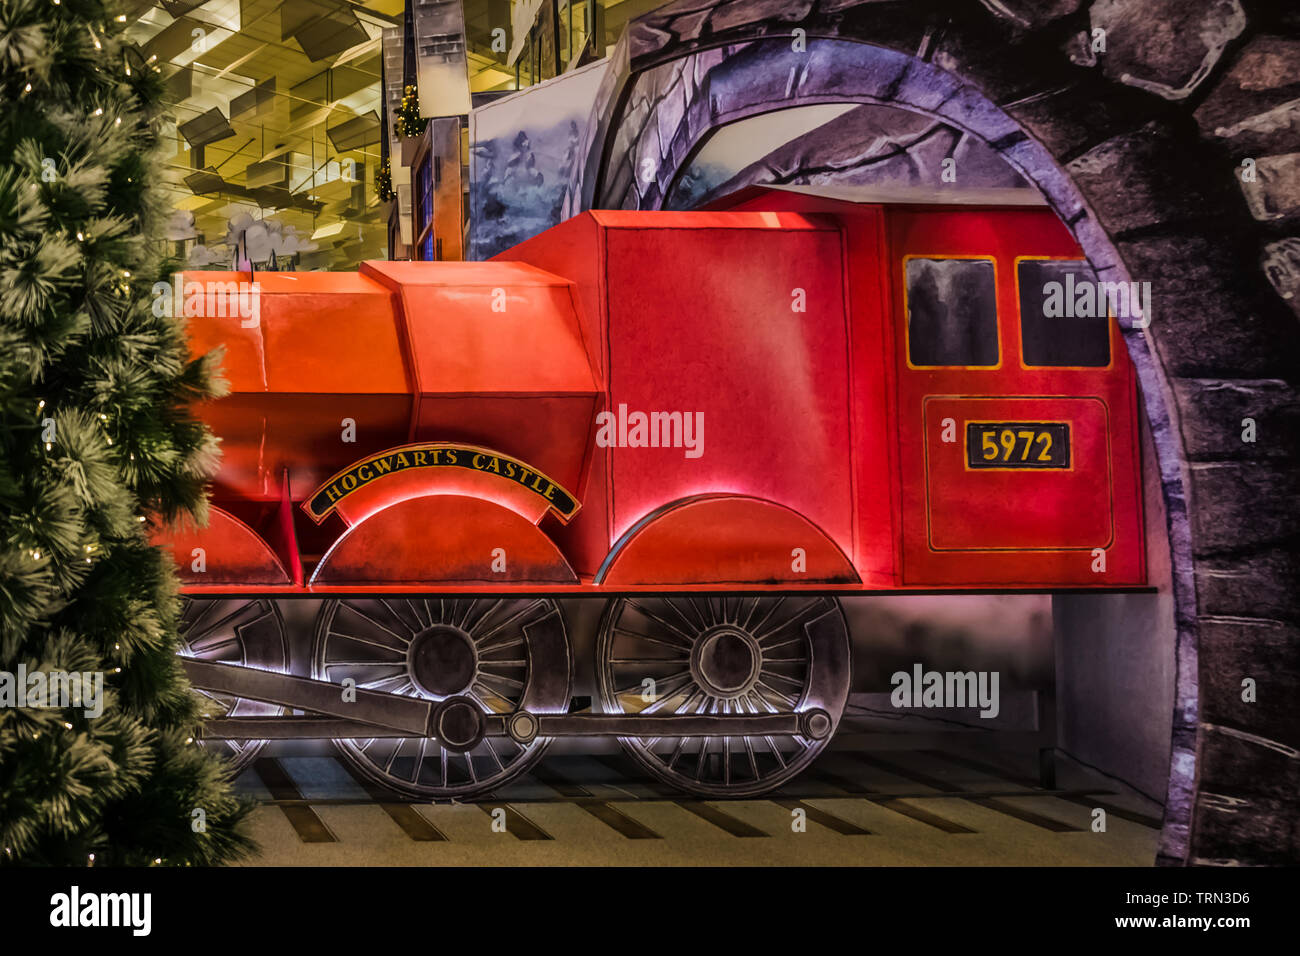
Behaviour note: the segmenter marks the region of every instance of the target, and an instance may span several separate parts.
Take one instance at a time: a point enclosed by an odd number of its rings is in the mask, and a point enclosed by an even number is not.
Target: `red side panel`
[[[606,294],[603,231],[593,214],[583,212],[499,254],[493,262],[522,261],[572,281],[579,323],[600,391],[595,408],[597,414],[605,409],[605,371],[608,367],[608,344],[604,331]],[[595,423],[586,436],[587,463],[582,484],[575,489],[585,507],[575,520],[564,526],[552,525],[551,530],[581,576],[593,576],[607,553],[614,536],[610,527],[607,503],[609,495],[609,449],[595,446]]]
[[[858,577],[847,557],[823,531],[792,510],[760,499],[728,496],[702,496],[668,506],[638,522],[617,545],[599,574],[597,582],[609,586],[672,584],[677,585],[858,583]]]
[[[605,230],[608,298],[609,409],[616,413],[680,412],[703,422],[702,442],[689,457],[686,447],[615,447],[611,454],[613,532],[619,535],[662,504],[697,495],[724,493],[762,498],[789,507],[820,527],[845,553],[853,552],[848,336],[840,229],[836,225],[778,213],[596,213]],[[772,546],[795,547],[777,536]]]
[[[481,586],[532,583],[577,584],[577,577],[553,543],[529,520],[493,502],[451,494],[407,499],[374,514],[348,530],[318,564],[310,583],[317,586],[382,584],[453,583]]]
[[[854,563],[866,586],[891,588],[902,584],[898,558],[901,534],[898,518],[900,492],[897,479],[897,450],[895,446],[893,345],[886,261],[884,211],[880,206],[840,201],[789,190],[754,187],[739,191],[716,202],[716,208],[804,213],[838,223],[844,235],[844,272],[851,318],[849,329],[851,360],[853,446],[851,460],[856,515]]]
[[[186,586],[255,585],[284,585],[294,583],[267,542],[241,521],[222,509],[213,507],[210,511],[209,525],[203,529],[174,529],[156,536],[154,543],[171,550],[182,582]]]

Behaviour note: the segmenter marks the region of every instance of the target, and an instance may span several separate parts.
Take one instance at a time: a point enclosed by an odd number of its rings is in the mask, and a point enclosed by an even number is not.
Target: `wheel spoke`
[[[525,684],[521,681],[500,675],[488,673],[480,671],[478,676],[480,681],[493,680],[522,689]]]
[[[488,737],[484,740],[487,751],[497,766],[499,771],[504,772],[505,767],[500,757],[497,753],[494,746],[492,738]]]
[[[403,673],[395,676],[358,683],[357,687],[373,690],[381,690],[385,685],[398,684],[398,689],[388,691],[393,693],[402,694],[408,687],[414,691],[414,687],[404,670]]]
[[[428,738],[421,738],[419,744],[417,756],[413,763],[411,778],[412,783],[417,781],[426,753],[428,742]]]
[[[535,600],[529,603],[522,609],[503,622],[499,623],[480,637],[474,639],[480,652],[484,651],[491,645],[487,639],[503,628],[513,624],[517,620],[543,603]]]
[[[667,607],[686,625],[688,631],[697,632],[698,628],[697,624],[686,617],[679,606],[678,602],[669,600],[664,602]]]
[[[404,738],[397,738],[392,752],[389,756],[384,768],[385,773],[389,773],[396,758],[404,742]]]
[[[643,641],[662,646],[675,651],[679,651],[683,649],[680,644],[667,642],[658,638],[647,635],[621,627],[615,627],[614,630],[620,633],[629,635]]]
[[[669,622],[657,615],[651,612],[646,608],[634,602],[629,601],[628,606],[636,610],[644,616],[652,620],[681,637],[684,643],[681,646],[685,649],[689,649],[693,640],[692,636],[685,633]]]
[[[767,637],[791,626],[797,621],[806,616],[812,611],[825,611],[825,607],[819,598],[806,605],[779,625],[775,625],[766,632],[753,632],[761,647]]]
[[[479,627],[504,603],[504,599],[497,599],[494,603],[489,606],[485,612],[481,615],[471,624],[466,626],[465,630],[472,635],[475,630]]]
[[[383,667],[387,668],[396,667],[405,667],[404,661],[375,661],[328,661],[323,665],[326,669],[336,667]]]
[[[353,604],[348,607],[354,614],[371,624],[380,630],[392,636],[405,645],[410,644],[410,639],[393,631],[389,628],[375,620],[360,610]],[[343,637],[350,637],[350,635],[342,634]]]
[[[214,659],[213,652],[219,648],[232,647],[239,647],[242,643],[238,636],[233,636],[209,643],[196,642],[189,647],[193,657],[208,660]]]
[[[797,702],[796,698],[790,696],[770,686],[761,679],[755,684],[755,689],[761,692],[766,691],[771,693],[779,697],[793,708]]]
[[[794,686],[801,689],[804,687],[803,682],[790,678],[775,672],[764,669],[762,673],[764,680],[771,679],[778,680]]]
[[[663,695],[658,693],[659,684],[685,677],[689,681],[690,677],[690,673],[689,669],[683,669],[662,678],[653,678],[656,688],[656,699],[660,699]],[[644,685],[640,682],[616,691],[614,691],[615,698],[620,698],[630,694],[640,693]]]
[[[766,613],[753,625],[746,628],[747,631],[752,634],[757,634],[760,630],[776,612],[786,599],[785,596],[778,596],[767,609]]]
[[[377,648],[391,652],[400,654],[404,654],[403,648],[396,648],[389,644],[382,643],[358,636],[350,634],[336,633],[336,636],[346,640]]]
[[[475,681],[471,686],[470,694],[480,701],[489,713],[498,713],[513,710],[515,706],[515,701],[492,689],[479,681]],[[503,705],[499,708],[491,706],[487,698],[492,697],[503,702]]]

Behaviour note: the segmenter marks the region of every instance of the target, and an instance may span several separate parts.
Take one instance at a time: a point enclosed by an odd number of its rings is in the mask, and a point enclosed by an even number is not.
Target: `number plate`
[[[1069,469],[1071,465],[1069,424],[1064,423],[1001,422],[967,422],[967,444],[968,466],[973,469]]]

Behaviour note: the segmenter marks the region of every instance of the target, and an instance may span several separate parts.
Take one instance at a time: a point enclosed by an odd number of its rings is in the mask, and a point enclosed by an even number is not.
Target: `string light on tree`
[[[398,137],[418,137],[424,133],[428,120],[420,116],[417,90],[414,85],[407,85],[405,89],[401,102],[396,111],[396,118],[394,124],[394,131]]]
[[[40,799],[0,800],[0,858],[6,863],[48,866],[217,865],[237,860],[252,847],[242,823],[247,813],[209,752],[196,746],[199,705],[174,657],[180,648],[171,555],[151,543],[153,526],[177,516],[201,519],[207,507],[204,484],[215,471],[212,435],[189,412],[190,404],[214,396],[208,362],[195,363],[177,320],[155,317],[143,291],[171,273],[163,235],[152,232],[163,178],[161,85],[145,71],[123,35],[128,17],[96,0],[26,0],[0,32],[21,30],[20,55],[0,57],[0,86],[12,95],[0,116],[0,181],[31,213],[7,216],[0,251],[0,274],[20,278],[0,286],[0,490],[0,629],[8,660],[78,661],[78,669],[108,674],[120,692],[105,696],[103,720],[36,716],[0,741],[0,776],[12,794],[37,781]],[[41,178],[47,155],[96,186],[83,189]],[[207,832],[196,835],[177,795],[208,808]],[[58,408],[58,438],[44,431],[51,408]],[[56,121],[66,114],[94,119],[89,124]],[[100,223],[111,223],[107,248]]]

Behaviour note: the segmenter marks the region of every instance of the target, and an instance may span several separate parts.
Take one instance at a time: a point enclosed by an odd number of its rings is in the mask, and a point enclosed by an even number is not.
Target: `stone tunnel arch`
[[[1284,862],[1300,856],[1294,818],[1300,724],[1289,701],[1300,678],[1295,461],[1300,455],[1300,402],[1297,398],[1295,314],[1300,307],[1300,240],[1291,236],[1300,213],[1300,155],[1291,190],[1232,176],[1245,157],[1275,168],[1300,149],[1300,15],[1243,9],[1238,0],[1159,0],[1140,9],[1128,0],[1028,2],[836,2],[779,4],[692,1],[671,4],[628,25],[586,130],[585,161],[569,185],[568,208],[660,208],[676,177],[712,130],[769,110],[819,103],[878,103],[928,114],[981,140],[1036,186],[1074,234],[1103,281],[1151,281],[1153,322],[1146,330],[1121,322],[1156,449],[1172,566],[1176,669],[1170,769],[1159,863]],[[1174,27],[1189,40],[1170,52],[1149,41],[1150,31]],[[1271,434],[1268,445],[1240,440],[1247,417]],[[1250,676],[1261,686],[1259,703],[1243,702],[1240,681]],[[1271,65],[1273,81],[1248,75],[1262,63]],[[1094,50],[1099,28],[1108,49]]]

